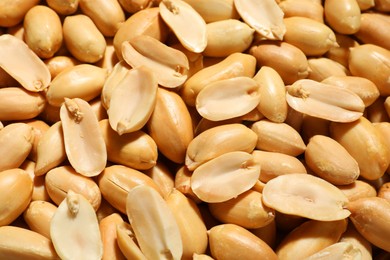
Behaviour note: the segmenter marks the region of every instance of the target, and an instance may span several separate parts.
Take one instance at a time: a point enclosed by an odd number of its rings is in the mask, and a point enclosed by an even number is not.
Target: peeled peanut
[[[189,4],[202,16],[206,23],[212,23],[210,22],[220,21],[228,19],[236,19],[240,18],[234,5],[234,0],[183,0]]]
[[[321,81],[328,77],[333,76],[346,76],[350,73],[349,72],[345,67],[337,62],[330,59],[328,58],[323,57],[319,58],[310,58],[308,59],[309,69],[310,70],[309,74],[307,78],[310,79],[317,81]]]
[[[28,11],[30,9],[34,6],[38,4],[39,4],[40,0],[25,0],[19,1],[9,0],[5,0],[0,2],[0,26],[5,27],[10,27],[16,25],[22,21],[25,15]]]
[[[79,0],[47,0],[47,5],[59,14],[64,15],[69,15],[74,13],[77,11],[79,3]]]
[[[359,31],[360,25],[361,12],[358,4],[356,0],[326,0],[324,3],[324,9],[325,19],[331,28],[337,32],[343,34],[353,34]]]
[[[390,20],[388,16],[384,14],[378,13],[363,13],[361,16],[361,25],[359,31],[354,35],[364,43],[369,43],[377,45],[382,47],[388,49],[390,48],[389,39],[386,37],[390,37],[388,32],[390,24]]]
[[[124,10],[129,13],[133,14],[145,9],[151,8],[153,6],[154,2],[155,1],[149,0],[118,0],[119,3]]]
[[[282,10],[285,18],[295,16],[300,16],[310,18],[319,22],[323,23],[324,21],[324,10],[323,6],[319,3],[315,1],[307,0],[283,0],[285,1],[280,1],[279,6]]]
[[[31,230],[36,232],[50,239],[50,222],[54,214],[57,209],[57,207],[51,203],[46,201],[32,201],[24,212],[23,217],[26,222]]]
[[[61,72],[64,70],[72,67],[79,64],[79,62],[74,58],[67,56],[55,56],[53,57],[45,60],[45,63],[49,70],[52,78],[53,79]]]
[[[166,199],[173,190],[175,186],[175,176],[177,175],[173,175],[169,168],[163,163],[159,161],[154,166],[149,169],[144,171],[144,173],[152,179],[159,187],[163,195],[163,198]]]
[[[351,243],[354,247],[359,249],[361,253],[361,259],[364,260],[371,260],[372,258],[372,244],[368,241],[359,233],[351,222],[349,222],[347,230],[345,231],[340,239],[340,242],[347,242]]]
[[[356,181],[352,183],[347,185],[341,185],[337,187],[347,196],[347,197],[350,202],[356,200],[360,198],[371,197],[376,197],[377,193],[374,187],[368,183],[364,181],[360,180],[354,180]]]
[[[359,45],[359,44],[355,39],[350,36],[337,33],[336,34],[336,39],[338,46],[336,46],[332,47],[329,51],[324,54],[324,56],[337,62],[344,66],[346,68],[348,68],[348,62],[350,50],[351,47],[355,47]]]
[[[103,248],[103,254],[102,259],[104,260],[115,259],[120,260],[124,260],[125,258],[120,249],[118,245],[117,230],[117,225],[121,225],[124,221],[120,215],[116,213],[113,213],[99,221],[99,228],[102,240]]]

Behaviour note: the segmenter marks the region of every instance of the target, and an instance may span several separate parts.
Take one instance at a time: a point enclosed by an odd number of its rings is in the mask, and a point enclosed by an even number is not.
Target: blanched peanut
[[[19,1],[9,0],[5,0],[0,2],[0,26],[9,27],[16,25],[22,21],[25,15],[28,11],[30,9],[41,1],[37,0],[25,0]]]
[[[355,182],[351,184],[347,185],[342,185],[338,186],[338,187],[347,197],[350,202],[356,200],[360,198],[371,197],[376,197],[377,193],[374,187],[368,183],[364,181],[359,180],[355,180]]]
[[[347,230],[345,231],[340,239],[340,242],[347,242],[351,243],[354,247],[359,249],[361,253],[361,259],[364,260],[372,260],[372,246],[355,228],[351,222],[349,222]]]
[[[310,79],[317,81],[321,81],[328,77],[333,76],[347,76],[347,74],[349,74],[348,70],[342,65],[337,62],[330,59],[328,58],[322,57],[320,58],[310,58],[308,59],[309,69],[309,74],[307,78]]]
[[[390,47],[389,39],[387,38],[389,34],[388,31],[389,31],[390,21],[389,17],[383,14],[379,13],[363,13],[361,16],[361,25],[359,31],[354,35],[364,43],[369,43],[377,45],[387,49],[389,49]]]
[[[189,4],[202,16],[206,23],[208,23],[230,19],[236,19],[240,18],[234,5],[234,0],[183,0]]]
[[[47,0],[47,5],[59,14],[64,15],[69,15],[74,13],[77,11],[79,3],[79,0]]]
[[[323,23],[324,21],[324,10],[323,6],[319,3],[315,1],[309,0],[284,0],[279,3],[279,6],[283,12],[285,18],[295,16],[300,16],[310,18],[319,22]]]
[[[173,190],[175,187],[175,182],[174,178],[176,178],[164,163],[158,161],[154,166],[149,169],[144,171],[144,173],[152,179],[159,187],[163,195],[163,198],[166,199]]]
[[[359,43],[351,37],[350,36],[336,33],[335,35],[338,46],[335,46],[329,49],[329,51],[324,54],[324,56],[339,63],[345,67],[346,68],[348,68],[348,62],[350,50],[351,47],[355,47],[359,45]]]
[[[64,70],[72,67],[79,64],[79,61],[71,57],[65,56],[56,56],[49,59],[45,60],[45,63],[49,70],[52,78],[53,79],[61,72]]]
[[[57,207],[51,203],[46,201],[32,201],[24,212],[23,217],[26,222],[31,230],[36,232],[50,239],[50,222],[53,216],[57,209]]]
[[[102,240],[103,248],[103,253],[102,260],[116,259],[117,260],[124,260],[125,258],[120,249],[118,245],[117,230],[117,225],[121,225],[124,221],[120,215],[116,213],[114,213],[100,220],[99,224],[99,228]]]
[[[361,12],[358,4],[356,0],[326,0],[324,3],[324,9],[325,19],[331,28],[337,32],[343,34],[354,34],[359,30],[360,26]]]
[[[153,4],[154,1],[150,0],[118,0],[119,3],[124,10],[125,11],[132,14],[136,13],[142,10],[150,8]]]

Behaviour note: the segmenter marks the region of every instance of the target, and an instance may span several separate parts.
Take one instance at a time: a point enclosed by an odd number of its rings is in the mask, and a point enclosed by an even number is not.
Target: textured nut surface
[[[338,242],[325,248],[306,258],[307,260],[322,259],[335,259],[339,258],[356,259],[360,259],[362,258],[362,254],[359,248],[355,247],[352,243],[348,242]]]
[[[23,214],[23,218],[31,230],[40,234],[44,236],[49,239],[51,239],[50,234],[50,222],[53,216],[56,211],[57,207],[51,203],[46,201],[31,201],[31,202]]]

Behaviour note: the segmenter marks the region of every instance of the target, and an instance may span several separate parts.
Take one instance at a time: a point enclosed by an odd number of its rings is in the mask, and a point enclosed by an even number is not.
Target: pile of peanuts
[[[196,260],[219,259],[355,259],[390,259],[390,0],[45,0],[1,0],[0,5],[0,259],[149,259],[192,259]]]

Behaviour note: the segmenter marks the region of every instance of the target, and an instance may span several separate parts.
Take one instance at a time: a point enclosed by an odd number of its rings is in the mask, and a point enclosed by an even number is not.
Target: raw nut
[[[117,225],[116,228],[116,238],[117,236],[116,242],[125,258],[126,259],[143,260],[147,260],[146,258],[137,244],[136,238],[133,230],[129,224],[125,222],[121,222],[123,223]]]
[[[51,260],[55,260],[59,259],[55,250],[50,240],[47,238],[33,231],[19,227],[11,226],[2,226],[0,229],[0,259],[34,259]]]
[[[158,83],[162,86],[169,88],[175,88],[181,85],[186,81],[189,68],[189,64],[187,56],[182,52],[166,45],[150,36],[145,35],[141,35],[135,37],[128,41],[122,43],[122,55],[124,59],[131,67],[136,68],[142,66],[149,68],[154,73]]]
[[[159,188],[150,177],[146,175],[139,171],[135,170],[131,168],[120,165],[113,165],[108,167],[98,176],[98,180],[97,182],[104,199],[108,202],[115,208],[121,212],[126,214],[126,197],[129,191],[133,188],[139,185],[148,185],[155,189],[162,194]]]
[[[157,94],[157,99],[154,111],[151,116],[147,124],[147,128],[150,135],[156,143],[159,150],[162,154],[172,161],[178,163],[184,162],[187,148],[193,137],[193,129],[191,117],[185,104],[178,94],[172,91],[159,87]]]
[[[306,147],[300,135],[296,130],[286,123],[278,123],[272,122],[266,119],[264,119],[254,123],[250,128],[258,135],[258,140],[256,146],[257,149],[272,152],[277,152],[282,153],[293,156],[296,156],[303,153],[305,151]]]
[[[33,184],[32,180],[27,172],[21,169],[14,168],[9,170],[1,171],[0,172],[0,226],[8,225],[20,216],[30,203],[33,190]]]
[[[154,3],[154,1],[152,0],[118,0],[119,3],[124,10],[129,13],[132,14],[139,12],[139,11],[147,9],[152,7]]]
[[[185,163],[187,168],[192,171],[196,169],[200,165],[227,152],[240,151],[249,153],[253,151],[257,142],[257,135],[246,126],[236,123],[238,124],[226,124],[208,129],[196,136],[190,143],[187,149]]]
[[[0,35],[0,67],[10,75],[17,81],[27,90],[34,92],[44,91],[49,86],[51,79],[50,72],[42,60],[20,39],[8,34]]]
[[[369,198],[362,198],[358,200],[348,203],[347,207],[351,212],[350,218],[355,227],[361,235],[374,245],[386,251],[390,251],[390,241],[386,238],[390,237],[390,228],[388,224],[390,220],[390,203],[386,199],[375,197],[371,197]]]
[[[271,121],[281,123],[285,121],[287,117],[288,110],[288,106],[286,100],[286,89],[283,80],[276,70],[270,67],[266,66],[262,66],[253,78],[257,82],[260,87],[260,101],[257,107],[261,114]]]
[[[372,81],[377,87],[379,91],[382,96],[386,96],[390,94],[390,81],[388,80],[388,76],[390,72],[390,51],[384,48],[371,44],[365,44],[352,48],[351,47],[349,58],[349,70],[353,76],[358,76],[366,78]]]
[[[100,0],[96,1],[86,0],[80,0],[79,5],[80,8],[83,13],[92,19],[93,22],[102,34],[106,37],[111,37],[115,35],[119,28],[125,21],[125,14],[117,0]]]
[[[99,227],[100,233],[102,240],[103,250],[103,254],[102,259],[107,259],[126,260],[125,256],[123,255],[119,246],[119,239],[117,235],[117,226],[123,224],[124,222],[121,216],[117,213],[113,213],[99,221]]]
[[[148,8],[140,11],[130,16],[120,27],[114,37],[113,42],[116,54],[119,60],[123,60],[122,53],[122,43],[128,41],[137,36],[142,35],[147,35],[152,37],[162,42],[165,42],[168,32],[167,25],[163,21],[159,14],[159,10],[158,6],[153,8]]]
[[[93,99],[98,96],[101,92],[107,76],[107,70],[98,67],[94,65],[86,64],[80,64],[73,67],[67,69],[63,71],[55,77],[51,83],[46,95],[47,100],[50,105],[59,107],[63,104],[65,98],[80,98],[89,101]]]
[[[351,36],[336,33],[335,35],[338,46],[336,46],[332,47],[329,51],[324,54],[324,56],[337,62],[344,66],[346,68],[348,68],[348,62],[350,50],[350,48],[354,47],[359,46],[359,43]]]
[[[107,157],[109,161],[133,168],[137,170],[142,170],[149,169],[155,165],[158,157],[157,146],[154,140],[147,134],[141,130],[126,134],[120,135],[111,128],[107,119],[98,122],[106,145],[107,153]]]
[[[38,200],[43,201],[50,201],[50,198],[47,192],[45,185],[45,176],[35,176],[34,171],[35,166],[35,162],[26,159],[23,163],[19,168],[28,172],[33,181],[33,191],[31,200],[34,201]]]
[[[258,67],[268,66],[274,69],[280,76],[283,80],[285,84],[292,84],[297,80],[306,78],[309,74],[309,68],[307,58],[303,52],[298,48],[293,45],[286,42],[262,41],[257,44],[251,47],[249,51],[256,59]],[[297,0],[293,0],[294,4]],[[308,1],[312,2],[311,0]]]
[[[142,66],[137,68],[129,70],[120,82],[113,89],[110,94],[110,103],[107,112],[110,125],[112,129],[113,129],[120,135],[137,131],[144,127],[144,126],[149,119],[153,111],[155,106],[158,86],[157,79],[151,70],[146,67]]]
[[[329,137],[321,135],[315,135],[309,139],[305,152],[305,161],[307,165],[316,175],[329,182],[335,185],[345,185],[353,183],[359,176],[360,172],[358,163],[348,152],[343,146],[333,139]]]
[[[79,3],[79,0],[47,0],[47,4],[48,6],[59,14],[62,15],[69,15],[74,13],[77,11]]]
[[[202,218],[201,214],[197,206],[193,200],[187,197],[179,191],[174,188],[166,199],[167,204],[174,216],[179,227],[183,245],[183,250],[182,259],[192,259],[192,256],[194,253],[199,254],[205,253],[208,245],[208,241],[207,230]]]
[[[249,190],[234,198],[224,202],[216,203],[210,203],[208,204],[210,212],[214,217],[223,223],[235,224],[248,229],[252,229],[264,227],[274,220],[275,214],[274,210],[264,205],[262,201],[262,193],[251,190]]]
[[[280,260],[304,259],[317,252],[339,241],[340,238],[347,228],[348,221],[345,219],[335,221],[322,221],[310,220],[305,222],[289,233],[281,242],[277,247],[276,252]]]
[[[50,222],[53,216],[57,209],[57,207],[51,203],[46,201],[32,201],[22,215],[24,219],[31,231],[36,232],[44,236],[49,239],[51,239],[50,234]]]
[[[98,221],[94,210],[90,203],[81,195],[70,190],[67,196],[60,204],[51,220],[50,229],[50,234],[55,250],[62,259],[101,259],[103,252],[102,240],[101,240]]]
[[[260,86],[256,81],[248,77],[236,77],[233,78],[215,81],[205,86],[199,93],[196,98],[196,109],[201,116],[209,120],[215,121],[219,121],[233,118],[245,115],[257,107],[260,101]]]
[[[368,241],[359,233],[351,222],[349,222],[347,230],[345,231],[340,239],[340,242],[347,242],[351,243],[354,247],[359,249],[361,253],[361,259],[364,260],[368,260],[372,259],[372,244]]]
[[[59,165],[66,159],[66,155],[63,135],[62,124],[60,120],[51,126],[40,139],[38,144],[37,151],[37,158],[35,168],[35,175],[39,176],[43,175],[50,170]]]
[[[256,59],[251,55],[240,53],[233,53],[221,61],[211,66],[203,68],[192,76],[184,83],[181,94],[182,98],[188,106],[195,106],[196,98],[200,91],[209,84],[220,80],[243,76],[249,77],[253,77],[255,73],[256,67]]]
[[[284,18],[296,16],[298,16],[310,18],[319,22],[324,23],[324,9],[321,3],[322,2],[318,2],[309,0],[283,0],[285,1],[280,1],[279,6],[283,12],[284,14]]]
[[[214,259],[210,256],[206,254],[193,254],[193,255],[192,259],[195,260],[212,260]]]
[[[37,5],[41,1],[37,0],[27,0],[17,1],[17,2],[13,0],[4,0],[6,1],[1,1],[0,6],[0,26],[3,27],[10,27],[15,26],[20,23],[23,19],[25,15],[33,6]]]
[[[234,224],[223,224],[212,227],[209,231],[209,244],[212,257],[216,259],[227,259],[225,260],[244,259],[253,260],[255,259],[274,260],[278,259],[274,251],[262,240],[244,228]]]
[[[170,259],[177,260],[181,259],[183,252],[183,245],[179,227],[175,217],[165,201],[158,192],[149,186],[145,185],[140,185],[130,190],[126,199],[126,212],[141,250],[147,259]]]
[[[369,43],[377,45],[386,49],[390,49],[389,38],[388,34],[390,23],[388,16],[380,13],[362,13],[361,16],[361,25],[359,31],[355,35],[358,39],[364,43]]]
[[[104,36],[98,29],[94,23],[87,15],[81,14],[71,16],[67,16],[64,20],[63,25],[63,31],[64,41],[69,52],[77,59],[82,62],[89,63],[93,63],[98,61],[102,59],[105,51],[106,46],[106,42]]]
[[[68,191],[71,190],[80,194],[92,205],[95,211],[99,208],[101,201],[101,193],[98,186],[91,178],[78,174],[72,167],[68,166],[59,166],[49,171],[45,176],[45,186],[48,193],[52,201],[58,205],[64,200],[67,195]]]
[[[328,58],[322,57],[320,58],[310,58],[308,59],[309,69],[309,74],[307,78],[313,80],[320,82],[321,81],[328,77],[333,76],[346,76],[350,73],[349,72],[344,66],[339,63]]]
[[[164,164],[162,162],[158,161],[154,166],[149,169],[144,171],[144,173],[148,176],[157,184],[161,191],[164,199],[166,199],[175,187],[175,179],[174,179],[176,175],[173,175],[169,168]]]
[[[369,180],[375,180],[383,176],[390,163],[389,150],[384,139],[379,130],[374,127],[370,121],[363,117],[351,123],[331,123],[330,128],[331,137],[341,144],[358,163],[360,170],[360,176]]]
[[[60,115],[63,129],[65,149],[69,162],[76,171],[82,175],[90,177],[100,174],[106,166],[107,156],[106,146],[96,117],[90,105],[85,101],[79,98],[71,99],[65,98],[65,103],[61,106]]]
[[[63,39],[62,28],[61,20],[57,13],[50,8],[46,6],[41,5],[37,5],[32,8],[27,12],[23,23],[24,31],[24,35],[25,41],[31,50],[33,50],[39,57],[43,59],[50,58],[60,49]]]
[[[323,179],[307,174],[289,174],[279,176],[267,182],[263,190],[262,200],[265,205],[278,211],[287,214],[305,217],[311,219],[322,221],[333,221],[347,218],[350,214],[350,212],[344,208],[348,201],[347,197],[336,187]]]
[[[187,49],[193,52],[198,53],[203,52],[207,44],[207,40],[206,23],[197,11],[189,4],[182,0],[162,0],[159,5],[160,15],[164,21],[170,28],[183,46]],[[190,26],[191,30],[188,29]]]
[[[335,31],[342,34],[353,34],[359,31],[361,22],[361,11],[358,4],[356,0],[326,0],[324,3],[324,11],[325,19],[328,25]]]
[[[52,80],[53,79],[58,75],[58,74],[64,70],[75,66],[81,64],[75,58],[67,56],[55,56],[51,58],[44,61],[50,72]]]
[[[230,19],[226,20],[206,24],[207,36],[207,45],[205,49],[202,54],[209,57],[226,57],[231,54],[237,52],[243,52],[250,47],[254,36],[255,31],[246,24],[238,20],[234,19]]]
[[[265,183],[274,178],[281,175],[295,173],[307,173],[306,169],[300,160],[293,156],[281,153],[275,152],[270,152],[258,150],[254,150],[252,153],[254,159],[261,167],[261,171],[260,175],[259,180]]]
[[[6,170],[19,167],[27,157],[32,149],[33,144],[34,140],[34,131],[32,127],[24,123],[12,123],[5,126],[0,132],[0,171]]]
[[[208,23],[225,20],[230,19],[239,19],[239,16],[234,5],[234,0],[183,0],[189,4],[202,16],[206,23]]]
[[[338,242],[325,248],[306,258],[305,259],[305,260],[309,260],[322,259],[320,260],[342,259],[346,258],[347,259],[362,259],[362,254],[359,248],[355,247],[352,243],[348,242]]]
[[[202,201],[212,203],[223,202],[233,198],[253,187],[259,177],[260,171],[260,166],[253,160],[253,156],[245,152],[237,151],[223,154],[207,162],[196,168],[191,177],[191,187],[193,191]]]
[[[297,47],[303,51],[307,56],[319,56],[325,54],[330,48],[338,46],[334,32],[330,28],[324,24],[312,19],[304,17],[290,17],[284,19],[284,23],[286,27],[286,32],[283,39],[284,41],[293,45]]]
[[[348,185],[341,185],[337,187],[345,194],[348,199],[349,202],[351,202],[361,198],[370,197],[376,197],[377,193],[374,187],[368,183],[364,181],[360,180],[355,180],[355,182]]]
[[[303,79],[295,82],[294,84],[287,87],[287,102],[293,109],[305,114],[335,122],[351,122],[357,120],[362,116],[365,106],[363,102],[359,96],[353,92],[347,89],[342,89],[338,87],[318,82],[308,79]]]
[[[42,137],[50,127],[47,123],[41,120],[37,119],[32,119],[24,122],[26,123],[26,124],[33,127],[34,142],[33,142],[31,151],[30,152],[27,158],[33,161],[36,162],[37,158],[37,147],[39,142]]]
[[[262,38],[273,40],[282,40],[286,30],[283,20],[283,12],[278,5],[274,0],[265,0],[261,1],[257,0],[234,0],[234,3],[237,10],[241,17],[245,22],[259,33]]]
[[[186,196],[190,198],[196,203],[198,204],[202,202],[194,193],[192,190],[191,185],[191,179],[192,173],[185,165],[181,167],[180,167],[178,171],[176,172],[175,177],[174,184],[174,188],[181,192],[182,193]]]
[[[327,84],[350,90],[357,94],[363,101],[366,107],[370,106],[379,96],[380,94],[378,89],[374,83],[366,78],[354,76],[330,76],[320,82]]]

